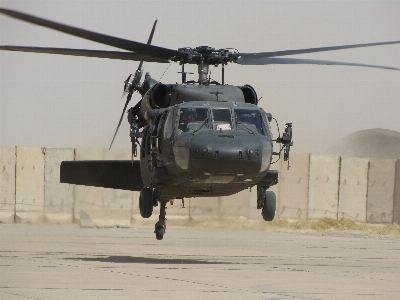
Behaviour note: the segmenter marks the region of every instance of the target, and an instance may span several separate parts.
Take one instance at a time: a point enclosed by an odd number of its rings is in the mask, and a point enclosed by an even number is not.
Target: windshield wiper
[[[206,123],[207,121],[208,123],[209,117],[207,117],[198,128],[193,131],[192,134],[193,135],[203,127]]]

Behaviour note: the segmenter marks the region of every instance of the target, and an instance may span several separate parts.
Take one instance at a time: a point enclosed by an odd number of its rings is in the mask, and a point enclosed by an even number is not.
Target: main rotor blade
[[[243,61],[249,59],[255,59],[267,57],[285,56],[290,55],[302,54],[320,52],[346,49],[366,47],[385,45],[395,44],[399,44],[400,41],[390,41],[386,42],[382,42],[372,43],[360,44],[346,45],[338,46],[324,47],[304,49],[287,50],[270,52],[248,53],[240,53],[240,57],[241,58],[237,59]],[[240,63],[243,64],[245,63]]]
[[[0,13],[34,24],[52,29],[99,43],[134,52],[142,53],[162,59],[168,60],[173,57],[179,57],[186,58],[189,54],[182,52],[165,48],[149,45],[133,41],[115,37],[86,30],[71,26],[66,25],[19,12],[11,10],[0,8]]]
[[[150,35],[147,42],[147,45],[150,45],[152,41],[154,34],[155,30],[158,20],[155,20],[155,21],[152,28]],[[142,73],[143,59],[142,62],[141,60],[137,69],[140,73],[140,77],[141,77]],[[139,78],[139,82],[140,80],[141,78]]]
[[[321,60],[308,59],[294,58],[278,58],[274,57],[272,58],[266,57],[262,57],[262,58],[242,60],[238,59],[236,62],[242,65],[258,65],[281,64],[299,64],[322,65],[333,65],[350,66],[367,67],[385,69],[396,70],[400,70],[399,68],[390,67],[386,66],[371,65],[367,64],[352,63]]]
[[[155,30],[158,20],[155,20],[155,21],[152,28],[150,35],[147,42],[147,45],[150,45],[152,41],[154,34]],[[139,65],[138,70],[140,70],[141,71],[143,63],[143,61],[141,61]]]
[[[25,52],[42,53],[52,54],[67,55],[75,56],[92,57],[113,59],[124,60],[141,61],[163,63],[169,63],[169,61],[147,55],[146,54],[129,52],[115,51],[104,51],[100,50],[80,49],[61,48],[41,47],[27,47],[19,46],[3,45],[5,46],[0,46],[0,50],[13,51]]]

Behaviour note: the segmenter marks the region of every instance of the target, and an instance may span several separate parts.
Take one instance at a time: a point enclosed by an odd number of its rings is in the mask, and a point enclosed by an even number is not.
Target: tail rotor
[[[139,89],[141,85],[140,83],[142,76],[142,71],[143,61],[140,61],[139,65],[135,73],[134,74],[130,74],[126,80],[124,82],[124,91],[122,96],[123,98],[127,92],[127,97],[121,116],[115,132],[112,140],[110,144],[109,149],[110,150],[114,141],[120,126],[127,107],[132,97],[133,93]],[[157,20],[155,20],[153,27],[148,40],[147,44],[150,45],[154,34],[157,22]]]

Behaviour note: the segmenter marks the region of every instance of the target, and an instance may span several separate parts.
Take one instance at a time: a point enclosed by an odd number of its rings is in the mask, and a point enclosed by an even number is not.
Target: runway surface
[[[400,299],[400,239],[394,239],[339,235],[274,233],[254,230],[215,229],[168,227],[163,241],[156,241],[152,227],[125,229],[83,229],[77,226],[8,224],[0,224],[0,300],[20,300],[33,299],[43,300],[64,299],[83,300],[118,299],[364,299]]]

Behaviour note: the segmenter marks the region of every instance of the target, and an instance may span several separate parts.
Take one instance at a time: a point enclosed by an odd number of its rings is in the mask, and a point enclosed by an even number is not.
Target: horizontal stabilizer
[[[99,161],[94,160],[90,161],[62,161],[60,169],[60,182],[81,185],[118,189],[136,191],[140,191],[143,187],[140,168],[140,161],[122,160],[97,160]]]

